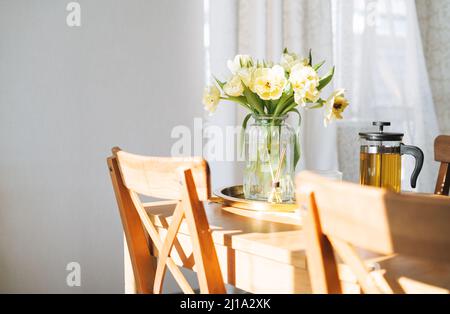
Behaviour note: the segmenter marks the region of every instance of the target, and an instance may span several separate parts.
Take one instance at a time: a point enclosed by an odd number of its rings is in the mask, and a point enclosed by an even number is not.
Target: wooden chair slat
[[[182,221],[184,217],[184,213],[183,208],[180,202],[175,209],[172,222],[168,229],[168,232],[160,249],[160,254],[157,266],[157,270],[155,276],[154,290],[157,294],[162,292],[163,283],[165,275],[166,265],[168,259],[172,248],[175,242],[178,231]]]
[[[182,191],[181,188],[180,175],[181,171],[188,168],[192,170],[195,180],[197,193],[200,200],[205,201],[209,199],[211,191],[210,191],[209,168],[205,160],[193,157],[189,158],[151,157],[136,155],[121,151],[116,149],[116,154],[123,181],[127,188],[139,194],[161,199],[167,199],[180,200]]]
[[[135,192],[130,192],[131,198],[132,198],[135,210],[137,211],[141,221],[145,229],[148,233],[155,247],[160,251],[163,245],[163,243],[156,228],[153,224],[151,220],[148,216],[138,196]],[[174,278],[184,293],[189,294],[193,294],[194,292],[178,267],[169,256],[166,263]],[[153,275],[153,281],[155,281],[156,274],[154,271]],[[158,292],[153,291],[154,294]],[[155,271],[159,269],[155,268]]]
[[[301,210],[309,209],[304,220],[304,228],[307,236],[306,247],[306,253],[308,264],[308,271],[310,275],[311,281],[312,290],[316,293],[324,294],[328,293],[335,294],[340,294],[342,292],[339,280],[337,264],[336,260],[334,256],[333,248],[329,240],[323,233],[321,227],[316,204],[313,193],[297,193],[297,202],[305,207]]]
[[[382,291],[371,276],[371,272],[366,266],[355,251],[353,247],[346,242],[333,237],[329,237],[333,247],[337,251],[338,255],[351,269],[354,273],[360,285],[364,292],[372,294],[378,294],[382,292],[388,292],[388,291]],[[392,290],[389,292],[392,293]]]

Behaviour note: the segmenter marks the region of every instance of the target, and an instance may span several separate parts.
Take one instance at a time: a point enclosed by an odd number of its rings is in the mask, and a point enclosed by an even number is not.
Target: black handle
[[[415,166],[413,172],[411,176],[410,183],[412,188],[415,188],[416,186],[418,176],[422,168],[424,160],[424,156],[423,151],[419,148],[415,146],[405,145],[401,142],[400,149],[400,154],[402,155],[406,154],[407,155],[412,155],[415,159]]]

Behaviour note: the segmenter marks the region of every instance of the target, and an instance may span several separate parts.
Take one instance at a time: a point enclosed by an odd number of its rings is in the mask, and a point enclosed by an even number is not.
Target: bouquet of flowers
[[[284,121],[290,112],[297,114],[301,123],[301,114],[299,107],[307,109],[324,109],[324,125],[326,126],[333,120],[342,119],[342,113],[348,105],[343,89],[339,89],[333,92],[327,97],[323,97],[322,92],[327,85],[332,81],[335,69],[333,66],[323,77],[318,73],[326,61],[314,64],[310,50],[308,58],[303,58],[285,49],[279,63],[275,65],[272,61],[257,60],[247,55],[238,55],[227,64],[231,74],[226,82],[215,78],[215,84],[206,87],[203,96],[203,102],[205,109],[212,113],[216,110],[220,100],[228,100],[240,105],[250,112],[243,120],[243,131],[247,128],[248,121],[252,116],[255,122],[246,132],[245,140],[246,164],[243,187],[246,198],[261,200],[278,203],[286,201],[292,201],[294,196],[293,179],[296,165],[300,158],[300,151],[297,134]]]
[[[220,100],[228,100],[239,104],[251,112],[244,121],[244,126],[252,114],[259,115],[282,116],[292,112],[299,115],[298,106],[308,109],[324,108],[324,125],[327,126],[329,122],[335,119],[342,119],[342,113],[349,104],[344,95],[344,89],[339,89],[333,92],[326,98],[322,97],[322,91],[331,81],[334,75],[334,66],[322,77],[318,74],[319,69],[324,65],[325,61],[313,64],[311,50],[308,58],[301,58],[296,54],[284,49],[279,65],[269,61],[254,60],[250,55],[238,55],[227,63],[228,67],[232,74],[228,80],[223,82],[216,78],[217,85],[207,86],[204,91],[203,102],[205,109],[211,112],[215,111]]]

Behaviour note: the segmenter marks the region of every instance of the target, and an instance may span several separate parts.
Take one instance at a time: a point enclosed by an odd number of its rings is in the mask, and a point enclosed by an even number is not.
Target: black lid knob
[[[391,124],[390,122],[376,121],[375,120],[372,124],[379,127],[379,131],[382,132],[383,132],[384,125],[385,126],[390,126]]]

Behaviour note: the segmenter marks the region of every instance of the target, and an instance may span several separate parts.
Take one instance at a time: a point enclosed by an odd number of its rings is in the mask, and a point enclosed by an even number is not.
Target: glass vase
[[[295,192],[293,180],[294,178],[294,154],[295,132],[293,128],[285,122],[287,116],[275,117],[269,116],[253,115],[254,123],[247,127],[245,133],[245,152],[246,164],[244,172],[244,179],[243,186],[245,198],[254,200],[267,201],[272,203],[293,202]]]

